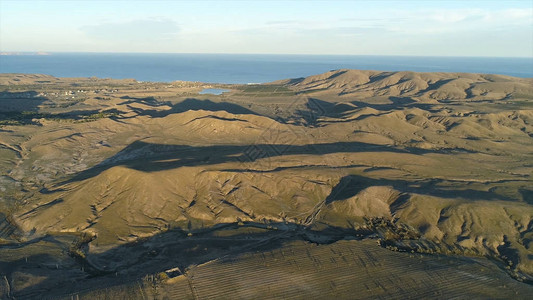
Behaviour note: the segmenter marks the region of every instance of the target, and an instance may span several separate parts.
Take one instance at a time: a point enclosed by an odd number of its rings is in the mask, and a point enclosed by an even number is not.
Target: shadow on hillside
[[[141,141],[135,141],[112,157],[93,167],[76,175],[62,184],[84,180],[94,177],[112,167],[121,166],[144,172],[154,172],[173,169],[188,166],[204,166],[220,164],[230,162],[237,164],[235,168],[220,170],[224,171],[259,173],[268,173],[286,170],[307,168],[316,166],[303,165],[280,167],[265,159],[287,155],[321,155],[335,153],[379,152],[408,153],[415,155],[421,155],[429,153],[447,153],[451,151],[412,148],[401,149],[391,146],[370,144],[359,142],[344,142],[317,144],[297,145],[262,144],[246,145],[222,145],[204,146],[170,145],[154,144]],[[349,198],[368,186],[391,186],[400,191],[447,198],[460,198],[472,200],[489,199],[496,199],[510,201],[516,200],[494,192],[461,188],[456,188],[454,184],[437,178],[416,181],[402,180],[376,179],[355,175],[350,175],[342,179],[328,199],[328,202]],[[39,192],[46,194],[61,191],[61,184],[55,189],[43,189]],[[358,164],[341,168],[359,167]]]
[[[49,100],[48,98],[39,95],[39,93],[35,91],[11,92],[6,91],[2,91],[0,94],[0,113],[22,111],[30,111],[34,112],[37,111],[40,105]],[[0,114],[0,121],[2,117]]]
[[[0,125],[15,125],[38,124],[32,120],[37,115],[39,115],[38,111],[40,106],[41,105],[50,99],[40,96],[38,92],[34,91],[14,92],[2,91],[0,94]]]
[[[30,275],[31,277],[24,278],[29,281],[37,279],[45,273],[46,265],[56,264],[57,258],[47,253],[28,253],[23,257],[13,260],[0,256],[0,277],[3,281],[0,285],[0,299],[19,299],[19,295],[11,290],[15,284],[19,285],[23,282],[13,282],[13,273],[18,272],[22,272]],[[42,292],[46,291],[51,288],[49,280],[43,280],[45,281],[20,291],[28,294],[20,298],[35,299],[42,297]],[[6,255],[6,253],[2,253],[3,249],[0,248],[0,254]],[[9,282],[10,288],[6,288],[6,283]]]
[[[529,189],[520,189],[519,191],[522,196],[523,200],[524,201],[529,204],[532,204],[533,206],[533,188],[530,187]]]
[[[327,101],[315,98],[308,98],[308,102],[306,104],[307,110],[297,110],[294,117],[301,118],[305,121],[305,125],[313,127],[322,126],[326,123],[332,123],[353,122],[354,119],[342,120],[355,110],[363,108],[371,108],[379,111],[382,113],[386,113],[391,111],[400,110],[404,108],[418,108],[430,112],[437,112],[441,109],[435,108],[434,104],[420,103],[409,97],[392,97],[387,97],[391,103],[381,104],[355,100],[345,103],[339,102],[339,103]],[[320,119],[324,117],[338,119],[336,120],[329,120],[325,121]]]
[[[165,110],[163,111],[155,109],[144,109],[130,106],[131,110],[140,115],[147,115],[154,118],[161,118],[173,114],[185,112],[191,110],[202,110],[215,112],[216,111],[223,111],[234,114],[245,114],[260,115],[260,114],[236,104],[225,102],[214,102],[208,99],[203,100],[199,99],[191,98],[186,99],[181,102],[174,104],[167,102],[158,102],[154,97],[140,98],[134,98],[126,96],[122,99],[130,99],[120,104],[140,103],[154,107],[165,105],[171,106],[171,109]]]
[[[158,100],[154,97],[153,96],[145,97],[133,97],[127,95],[120,97],[120,99],[127,100],[118,104],[121,105],[125,105],[135,103],[141,103],[147,105],[154,106],[159,106],[165,104],[165,103]]]
[[[54,275],[64,271],[48,268],[50,276],[46,279],[15,294],[17,298],[42,296],[55,297],[74,295],[93,290],[111,288],[125,284],[136,285],[148,276],[172,269],[167,274],[172,277],[180,275],[189,268],[215,259],[226,258],[234,258],[246,253],[261,251],[271,251],[282,248],[285,244],[294,241],[306,241],[319,244],[328,244],[343,239],[361,239],[375,233],[374,229],[359,229],[343,228],[321,224],[320,228],[289,222],[270,222],[266,220],[261,222],[224,223],[193,230],[175,228],[152,236],[118,246],[101,253],[94,253],[87,255],[73,255],[76,265],[67,267],[69,271],[76,270],[83,270],[84,276],[79,276],[61,284]],[[326,204],[352,197],[369,186],[392,186],[400,191],[423,193],[439,182],[434,180],[418,182],[419,187],[412,186],[409,181],[374,179],[356,175],[350,175],[342,178],[326,199]],[[57,257],[45,256],[36,253],[30,257],[31,265],[21,259],[11,262],[4,261],[0,256],[0,266],[4,275],[11,279],[13,272],[20,271],[37,276],[43,276],[43,266],[59,261]],[[457,192],[436,188],[433,194],[445,196],[452,192],[455,197],[484,197],[483,192],[467,190]],[[408,194],[402,194],[391,206],[392,210],[402,205],[408,198]],[[510,248],[506,253],[516,259],[518,254]],[[73,244],[64,244],[65,252],[72,248]],[[80,250],[86,249],[86,244],[77,244]]]
[[[180,269],[166,274],[173,277],[180,275],[190,267],[224,257],[236,257],[245,253],[260,251],[271,251],[281,248],[286,243],[297,240],[309,241],[316,243],[331,243],[349,236],[361,238],[370,234],[370,230],[356,230],[339,228],[329,228],[322,231],[312,231],[301,225],[286,223],[267,223],[245,222],[240,224],[234,223],[219,224],[213,227],[193,232],[192,236],[188,235],[185,231],[177,229],[171,230],[143,239],[113,248],[102,253],[90,254],[85,258],[79,257],[77,269],[82,269],[86,273],[85,278],[72,279],[62,284],[53,276],[14,294],[17,299],[37,296],[58,297],[79,294],[93,290],[109,288],[124,284],[130,284],[142,281],[146,276],[155,274],[178,267]],[[22,260],[7,263],[0,260],[0,266],[7,266],[2,273],[8,278],[12,278],[12,272],[21,271],[31,274],[42,275],[39,265],[35,263],[29,264]],[[57,258],[39,255],[38,263],[47,262],[56,262]],[[238,231],[247,228],[255,228],[253,232],[242,233]],[[233,235],[220,235],[219,232],[230,232],[236,230]],[[50,276],[58,271],[50,269]],[[34,257],[30,257],[30,261],[34,261]]]
[[[408,107],[418,107],[418,102],[409,97],[398,97],[392,96],[387,99],[392,103],[382,104],[376,104],[360,101],[355,100],[350,102],[360,108],[368,107],[371,108],[382,111],[397,110]]]
[[[154,144],[141,141],[135,141],[116,154],[97,165],[75,176],[66,182],[81,181],[92,177],[114,166],[125,166],[129,168],[145,172],[152,172],[173,169],[188,166],[199,166],[212,165],[231,162],[246,164],[269,158],[287,155],[320,155],[343,152],[381,152],[408,153],[416,155],[431,153],[447,153],[451,150],[434,150],[415,148],[397,148],[393,146],[372,144],[360,142],[343,142],[299,145],[285,144],[267,144],[199,146],[177,145]],[[453,151],[461,151],[460,148]]]
[[[294,117],[303,119],[305,126],[315,127],[320,126],[319,121],[320,118],[328,117],[331,118],[341,119],[348,113],[357,108],[352,105],[344,103],[335,103],[322,100],[315,98],[310,97],[307,101],[306,106],[307,110],[296,110]]]
[[[423,195],[447,198],[460,198],[473,201],[478,200],[499,200],[516,202],[516,199],[495,192],[470,189],[458,189],[451,185],[446,185],[447,181],[442,179],[435,178],[422,180],[412,180],[414,181],[402,180],[377,179],[356,175],[349,175],[342,178],[338,184],[333,188],[331,193],[326,199],[326,204],[336,201],[347,199],[356,195],[363,190],[369,187],[376,186],[389,186],[402,193],[402,199],[405,200],[406,193],[414,193]],[[261,173],[272,173],[287,170],[295,170],[307,168],[315,166],[302,165],[304,166],[280,167],[269,170],[237,169],[224,169],[221,171],[234,172]],[[341,167],[346,169],[358,167],[365,167],[365,165],[348,165]]]
[[[418,91],[416,95],[419,96],[421,96],[428,92],[433,91],[435,91],[444,85],[457,79],[453,78],[449,78],[451,79],[442,79],[437,81],[433,83],[428,83],[428,87],[426,89]]]
[[[412,193],[445,198],[460,198],[470,200],[493,200],[515,201],[517,200],[503,195],[488,191],[469,189],[459,189],[453,186],[446,186],[446,180],[436,178],[412,181],[398,179],[394,180],[385,179],[381,178],[377,179],[356,175],[349,175],[342,178],[338,184],[333,189],[331,193],[326,199],[326,203],[347,199],[356,195],[363,190],[369,187],[376,186],[389,186],[402,193]],[[405,201],[407,195],[402,194],[393,206],[399,206],[400,202]]]
[[[388,97],[391,103],[381,104],[367,102],[354,100],[347,103],[338,102],[331,102],[315,98],[309,97],[306,104],[306,109],[299,109],[295,111],[293,116],[289,118],[284,118],[278,117],[277,120],[283,123],[291,122],[302,125],[312,127],[322,126],[325,123],[352,122],[354,120],[342,120],[351,112],[357,109],[364,108],[372,108],[382,112],[387,112],[409,107],[416,107],[431,112],[439,111],[431,104],[419,103],[409,97]],[[188,98],[176,104],[168,102],[161,102],[153,97],[137,98],[125,96],[121,98],[127,100],[121,104],[141,103],[148,106],[154,107],[154,109],[146,109],[130,106],[130,109],[139,115],[147,115],[154,118],[158,118],[165,117],[172,114],[185,112],[190,110],[223,111],[233,114],[245,114],[265,116],[261,114],[237,104],[226,102],[215,102],[208,99],[203,100],[194,98]],[[155,108],[164,105],[171,106],[171,109],[161,111]],[[319,119],[326,117],[338,120],[319,121]]]

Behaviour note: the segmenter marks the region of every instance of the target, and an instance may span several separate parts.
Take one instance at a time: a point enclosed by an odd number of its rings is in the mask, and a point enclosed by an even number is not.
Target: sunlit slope
[[[467,99],[465,100],[502,99],[509,97],[519,97],[533,94],[532,80],[501,75],[458,73],[437,73],[393,72],[367,71],[343,69],[332,71],[322,74],[296,80],[282,81],[276,83],[285,83],[296,88],[301,91],[308,92],[318,91],[326,93],[336,93],[341,96],[369,97],[376,96],[414,96],[426,100]]]
[[[17,115],[13,120],[23,124],[5,124],[0,131],[3,197],[13,221],[23,233],[19,239],[28,240],[59,232],[85,232],[95,237],[86,250],[88,259],[107,249],[172,230],[193,234],[228,224],[259,224],[289,231],[294,229],[332,233],[333,237],[378,234],[382,245],[394,250],[482,255],[498,258],[514,273],[532,279],[533,186],[531,177],[533,162],[533,89],[531,80],[497,75],[340,70],[301,79],[256,86],[229,86],[234,90],[226,95],[201,99],[194,88],[143,85],[142,89],[134,82],[118,82],[120,90],[102,96],[101,92],[62,108],[49,99],[35,106],[55,115],[36,115],[28,121]],[[24,78],[25,85],[37,80],[50,81],[50,88],[58,83],[53,78],[28,76]],[[14,84],[9,76],[4,82]]]
[[[334,200],[323,208],[317,223],[344,228],[371,228],[380,232],[384,239],[383,245],[396,249],[416,249],[421,252],[434,253],[439,252],[489,255],[496,255],[506,259],[518,271],[529,273],[533,272],[533,264],[529,257],[532,237],[531,226],[533,219],[533,206],[526,204],[497,201],[463,201],[433,197],[426,195],[403,193],[386,186],[372,186],[363,189],[354,196]],[[508,255],[516,250],[519,255]]]
[[[529,247],[527,243],[533,211],[520,191],[528,186],[527,174],[498,172],[487,164],[493,162],[491,153],[470,162],[474,154],[450,147],[444,152],[407,150],[383,143],[371,144],[372,140],[298,145],[298,138],[291,145],[271,144],[188,146],[148,143],[158,139],[153,137],[143,142],[135,142],[100,164],[63,183],[58,183],[35,195],[35,204],[28,205],[17,217],[18,224],[26,231],[36,230],[36,234],[59,231],[94,233],[97,237],[95,244],[103,245],[129,241],[159,233],[170,228],[179,228],[192,232],[226,223],[249,222],[286,222],[311,226],[317,218],[328,225],[350,229],[354,226],[367,226],[368,220],[381,217],[412,227],[414,237],[430,241],[432,245],[421,250],[447,251],[450,247],[460,252],[467,248],[476,254],[501,255],[500,250],[509,247],[523,253],[512,258],[520,271],[530,272]],[[257,130],[252,124],[245,130],[228,120],[228,127],[219,131],[236,130],[240,133],[228,134],[227,141],[249,130],[251,138]],[[362,190],[347,200],[330,200],[340,192],[348,193],[352,190]],[[206,131],[200,141],[217,141],[205,139],[213,131],[208,125],[199,125],[194,129]],[[169,131],[183,132],[193,123],[187,121]],[[399,191],[378,187],[382,184],[390,184]],[[406,246],[419,249],[418,240]],[[287,125],[277,124],[275,128],[287,130]],[[401,193],[405,193],[401,203],[395,203]],[[502,163],[513,162],[511,158],[504,160],[496,156]],[[211,113],[203,112],[206,124]],[[434,246],[441,243],[447,246]]]

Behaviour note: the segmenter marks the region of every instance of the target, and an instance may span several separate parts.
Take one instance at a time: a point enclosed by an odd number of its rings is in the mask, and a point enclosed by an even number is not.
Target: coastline
[[[157,54],[135,53],[120,54],[102,53],[49,53],[52,55],[5,55],[0,57],[1,73],[47,74],[57,77],[92,77],[121,79],[134,78],[139,81],[161,82],[186,81],[234,84],[265,83],[287,78],[298,78],[340,69],[353,69],[395,72],[400,71],[496,74],[524,78],[533,78],[533,58],[448,57],[371,56],[323,55],[263,55],[247,54],[243,55],[231,54]]]

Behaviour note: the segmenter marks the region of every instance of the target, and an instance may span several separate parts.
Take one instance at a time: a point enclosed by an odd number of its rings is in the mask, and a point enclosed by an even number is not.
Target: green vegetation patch
[[[43,119],[55,121],[85,122],[93,121],[104,118],[118,116],[119,112],[115,109],[98,112],[91,111],[74,113],[64,113],[56,114],[30,111],[14,112],[0,112],[0,125],[23,125],[36,124],[35,119]]]
[[[252,94],[255,96],[290,96],[295,95],[295,92],[291,90],[285,86],[281,85],[248,85],[240,88],[243,94]]]

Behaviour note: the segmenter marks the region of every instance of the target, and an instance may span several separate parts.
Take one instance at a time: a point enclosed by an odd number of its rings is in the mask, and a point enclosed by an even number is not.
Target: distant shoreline
[[[181,53],[161,52],[93,52],[71,51],[67,52],[63,51],[0,51],[0,55],[190,55],[213,56],[274,56],[315,57],[393,57],[402,58],[400,57],[411,58],[451,58],[496,59],[529,59],[533,60],[533,56],[463,56],[424,55],[390,55],[368,54],[309,54],[287,53],[203,53],[185,52]]]
[[[29,53],[4,52],[0,59],[0,72],[5,73],[47,74],[57,77],[92,77],[121,79],[134,78],[139,81],[163,82],[184,81],[233,84],[263,83],[290,78],[298,78],[340,69],[356,69],[360,70],[432,72],[495,74],[526,78],[533,78],[533,58],[446,57],[383,56],[345,55],[283,55],[261,54],[161,54],[129,53]]]
[[[34,55],[43,56],[52,55],[52,53],[46,52],[0,52],[0,56],[17,56],[30,55]]]

